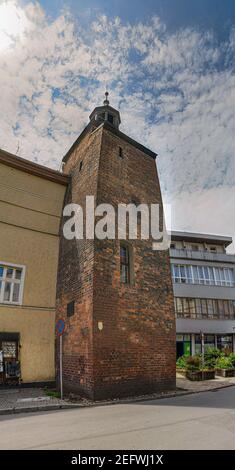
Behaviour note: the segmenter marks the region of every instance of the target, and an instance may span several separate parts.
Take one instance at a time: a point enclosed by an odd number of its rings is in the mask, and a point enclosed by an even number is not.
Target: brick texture
[[[173,295],[168,251],[152,251],[152,240],[128,240],[133,256],[133,281],[130,286],[120,283],[120,240],[66,240],[62,234],[62,219],[57,287],[57,318],[62,317],[66,320],[66,330],[63,340],[63,380],[66,389],[97,399],[134,395],[175,388],[175,321]],[[65,166],[65,172],[70,174],[71,180],[65,199],[65,204],[72,202],[79,204],[85,209],[85,195],[95,195],[95,204],[110,203],[116,208],[118,203],[129,203],[134,200],[140,203],[162,203],[161,194],[155,160],[114,133],[109,126],[102,125],[97,128],[91,129],[72,152]],[[75,314],[67,319],[66,310],[67,302],[75,300]],[[119,147],[122,147],[123,158],[119,158]],[[103,329],[99,331],[98,322],[103,323]],[[79,165],[83,162],[81,172]]]

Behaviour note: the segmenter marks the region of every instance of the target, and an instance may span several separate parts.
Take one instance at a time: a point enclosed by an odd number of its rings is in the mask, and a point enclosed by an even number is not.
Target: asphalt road
[[[73,449],[77,450],[94,449],[157,449],[235,449],[235,387],[230,387],[214,392],[206,392],[198,394],[166,399],[128,404],[122,404],[53,412],[0,416],[0,449]]]

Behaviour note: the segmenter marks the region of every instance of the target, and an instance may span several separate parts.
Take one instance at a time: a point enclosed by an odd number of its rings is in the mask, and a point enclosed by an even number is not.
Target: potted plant
[[[201,380],[201,373],[200,369],[201,361],[199,356],[191,356],[187,358],[186,365],[186,377],[190,380],[194,381]]]
[[[187,359],[187,364],[186,377],[190,380],[195,381],[210,380],[215,378],[215,369],[210,366],[210,368],[207,363],[202,364],[202,357],[200,356],[192,356],[188,358]]]
[[[225,357],[226,356],[222,356],[218,358],[216,362],[216,374],[222,377],[234,377],[235,375],[235,369],[233,360],[234,359],[229,356]]]

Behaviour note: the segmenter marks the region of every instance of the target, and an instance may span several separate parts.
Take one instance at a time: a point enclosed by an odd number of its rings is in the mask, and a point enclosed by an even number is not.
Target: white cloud
[[[0,0],[0,87],[1,91],[0,146],[15,153],[19,143],[20,155],[58,169],[61,159],[87,122],[89,114],[94,106],[101,103],[106,82],[111,92],[111,104],[121,110],[122,130],[159,153],[158,163],[163,191],[167,198],[173,198],[185,207],[187,199],[190,208],[197,200],[192,194],[208,194],[209,207],[200,196],[204,211],[192,219],[192,230],[203,221],[208,232],[206,224],[219,188],[233,201],[235,181],[234,137],[235,81],[234,69],[235,29],[232,27],[228,41],[219,44],[212,33],[186,28],[170,34],[159,18],[154,17],[148,23],[124,24],[119,18],[109,19],[104,15],[98,16],[88,29],[76,23],[68,11],[61,11],[54,20],[49,19],[38,3],[32,1],[23,6],[20,0]],[[226,204],[226,209],[231,215],[227,218],[221,218],[221,225],[216,230],[230,233],[230,227],[227,222],[231,216],[232,204]],[[183,204],[182,195],[190,195]]]

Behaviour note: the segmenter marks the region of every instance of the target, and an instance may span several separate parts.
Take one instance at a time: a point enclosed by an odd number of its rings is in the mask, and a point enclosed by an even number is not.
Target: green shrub
[[[235,353],[231,353],[229,356],[229,358],[232,364],[233,368],[235,368]]]
[[[177,361],[176,360],[176,364],[177,368],[181,369],[185,369],[186,367],[186,362],[187,356],[186,356],[182,355],[184,356],[179,357]]]
[[[201,360],[199,356],[188,356],[186,360],[186,366],[187,370],[193,371],[197,371],[200,370],[201,364]]]
[[[233,368],[233,364],[230,358],[231,357],[225,357],[221,356],[223,357],[219,357],[216,362],[216,367],[219,369],[228,369]]]
[[[215,348],[209,348],[205,351],[204,356],[204,364],[205,368],[212,369],[214,369],[216,365],[216,362],[218,358],[223,356],[223,353],[219,350]]]

